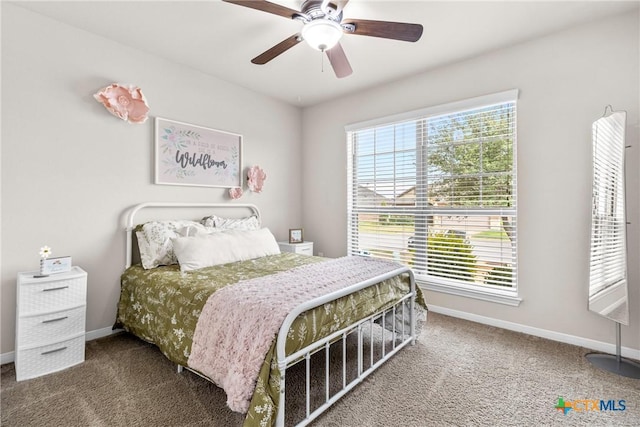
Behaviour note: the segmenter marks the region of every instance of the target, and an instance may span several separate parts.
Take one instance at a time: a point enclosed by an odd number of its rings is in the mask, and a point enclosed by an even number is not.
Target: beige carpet
[[[313,425],[334,427],[391,426],[570,426],[640,425],[640,381],[622,377],[593,368],[584,357],[585,349],[431,313],[417,345],[403,350],[319,418]],[[69,370],[16,384],[13,364],[3,365],[1,373],[1,426],[242,426],[243,417],[226,409],[224,392],[208,382],[187,371],[178,375],[173,366],[155,348],[125,333],[87,343],[86,362]],[[626,411],[569,412],[565,415],[554,407],[560,395],[567,401],[582,399],[626,400]],[[289,412],[294,414],[302,402],[293,402]],[[302,374],[299,370],[287,377],[293,382]]]

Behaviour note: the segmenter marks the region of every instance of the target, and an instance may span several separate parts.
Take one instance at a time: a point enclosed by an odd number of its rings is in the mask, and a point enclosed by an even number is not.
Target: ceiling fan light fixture
[[[342,27],[335,21],[328,19],[316,19],[304,25],[302,29],[302,38],[313,48],[320,51],[328,50],[334,47],[339,41],[343,33]]]

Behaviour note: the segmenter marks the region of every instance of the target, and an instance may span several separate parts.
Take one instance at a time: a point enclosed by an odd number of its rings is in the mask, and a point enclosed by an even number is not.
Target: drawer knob
[[[68,316],[63,316],[65,317],[61,317],[52,319],[43,320],[42,323],[50,323],[60,321],[68,318]]]
[[[49,288],[43,289],[43,292],[59,290],[65,289],[70,287],[68,285],[66,286],[57,287],[53,288]]]

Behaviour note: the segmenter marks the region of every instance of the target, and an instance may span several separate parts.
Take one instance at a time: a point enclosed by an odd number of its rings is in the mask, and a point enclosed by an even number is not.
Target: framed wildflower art
[[[199,186],[233,188],[242,186],[242,136],[236,134],[157,117],[155,121],[155,184]]]

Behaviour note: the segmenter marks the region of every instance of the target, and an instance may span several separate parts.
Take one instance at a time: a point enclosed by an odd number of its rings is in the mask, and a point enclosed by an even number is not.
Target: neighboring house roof
[[[407,187],[395,186],[389,189],[380,189],[377,191],[365,185],[359,185],[357,197],[361,201],[371,201],[375,205],[415,205],[415,184]]]
[[[407,189],[401,193],[396,197],[397,199],[409,197],[415,197],[415,186],[411,186],[411,187]]]
[[[371,201],[375,205],[382,204],[380,203],[385,203],[389,200],[387,198],[373,190],[365,186],[359,185],[357,189],[357,197],[359,201]]]
[[[415,206],[416,202],[416,189],[414,185],[399,194],[395,200],[395,206]]]

